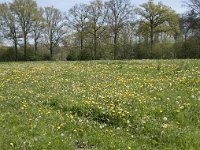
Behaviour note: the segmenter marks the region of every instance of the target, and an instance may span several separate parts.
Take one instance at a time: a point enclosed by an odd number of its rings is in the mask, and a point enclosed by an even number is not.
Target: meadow
[[[20,62],[0,63],[0,149],[5,150],[116,150],[196,150],[200,149],[200,60],[133,60],[131,61],[102,61],[80,62]]]

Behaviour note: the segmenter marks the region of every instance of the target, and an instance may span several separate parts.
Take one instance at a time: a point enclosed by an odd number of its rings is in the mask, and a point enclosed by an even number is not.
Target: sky
[[[91,1],[92,0],[36,0],[39,6],[43,7],[48,6],[53,6],[60,9],[61,11],[65,12],[71,8],[73,6],[78,3],[87,3]],[[183,3],[182,1],[184,0],[154,0],[154,2],[160,2],[160,1],[164,4],[170,6],[171,8],[175,10],[179,13],[183,13],[187,10],[185,9],[187,8],[183,7]],[[132,3],[136,6],[137,6],[148,1],[149,0],[131,0]],[[5,2],[12,2],[12,0],[0,0],[0,3]]]

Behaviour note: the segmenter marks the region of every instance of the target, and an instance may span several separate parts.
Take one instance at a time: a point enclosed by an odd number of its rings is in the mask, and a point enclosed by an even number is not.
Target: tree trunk
[[[14,41],[15,53],[15,61],[18,61],[18,53],[17,40]]]
[[[153,50],[153,46],[154,42],[153,38],[154,34],[153,27],[153,22],[151,20],[151,24],[150,35],[150,43],[151,41],[150,47],[151,45],[150,51],[148,55],[150,56]]]
[[[35,50],[35,57],[37,57],[37,43],[38,45],[36,38],[35,40],[34,48]]]
[[[117,58],[117,39],[118,41],[117,37],[117,33],[114,33],[114,60],[118,59]]]
[[[184,37],[185,43],[187,40],[187,32],[186,34],[185,32]]]
[[[51,60],[53,57],[53,46],[51,42],[50,44],[50,54]]]
[[[94,37],[94,59],[97,60],[97,35],[95,34],[97,34],[95,30]]]
[[[123,46],[123,53],[124,57],[123,55],[124,58],[122,59],[126,59],[126,55],[127,47],[126,37],[124,37]]]
[[[83,49],[83,37],[81,35],[81,52]]]
[[[138,43],[141,44],[141,38],[142,38],[140,33],[139,35],[139,39]]]

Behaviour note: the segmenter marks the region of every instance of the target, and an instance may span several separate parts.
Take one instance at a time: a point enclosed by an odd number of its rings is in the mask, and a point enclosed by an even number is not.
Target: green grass
[[[13,149],[20,150],[40,150],[44,149],[49,150],[53,149],[58,150],[116,150],[146,150],[167,150],[171,149],[184,150],[200,150],[200,60],[141,60],[139,61],[104,61],[82,62],[42,62],[0,63],[0,150],[7,150]]]

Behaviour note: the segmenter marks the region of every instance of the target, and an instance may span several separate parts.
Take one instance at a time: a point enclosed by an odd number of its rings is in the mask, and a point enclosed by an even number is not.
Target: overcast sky
[[[87,3],[92,0],[36,0],[39,6],[43,6],[41,7],[48,6],[53,6],[62,10],[62,11],[66,11],[77,3]],[[170,6],[171,8],[175,10],[179,13],[182,13],[186,11],[185,7],[183,7],[183,3],[181,2],[184,0],[154,0],[154,2],[158,2],[160,1],[164,4]],[[148,1],[149,0],[131,0],[133,4],[135,4],[137,7],[140,3],[141,4]],[[12,0],[0,0],[0,2],[12,2]]]

